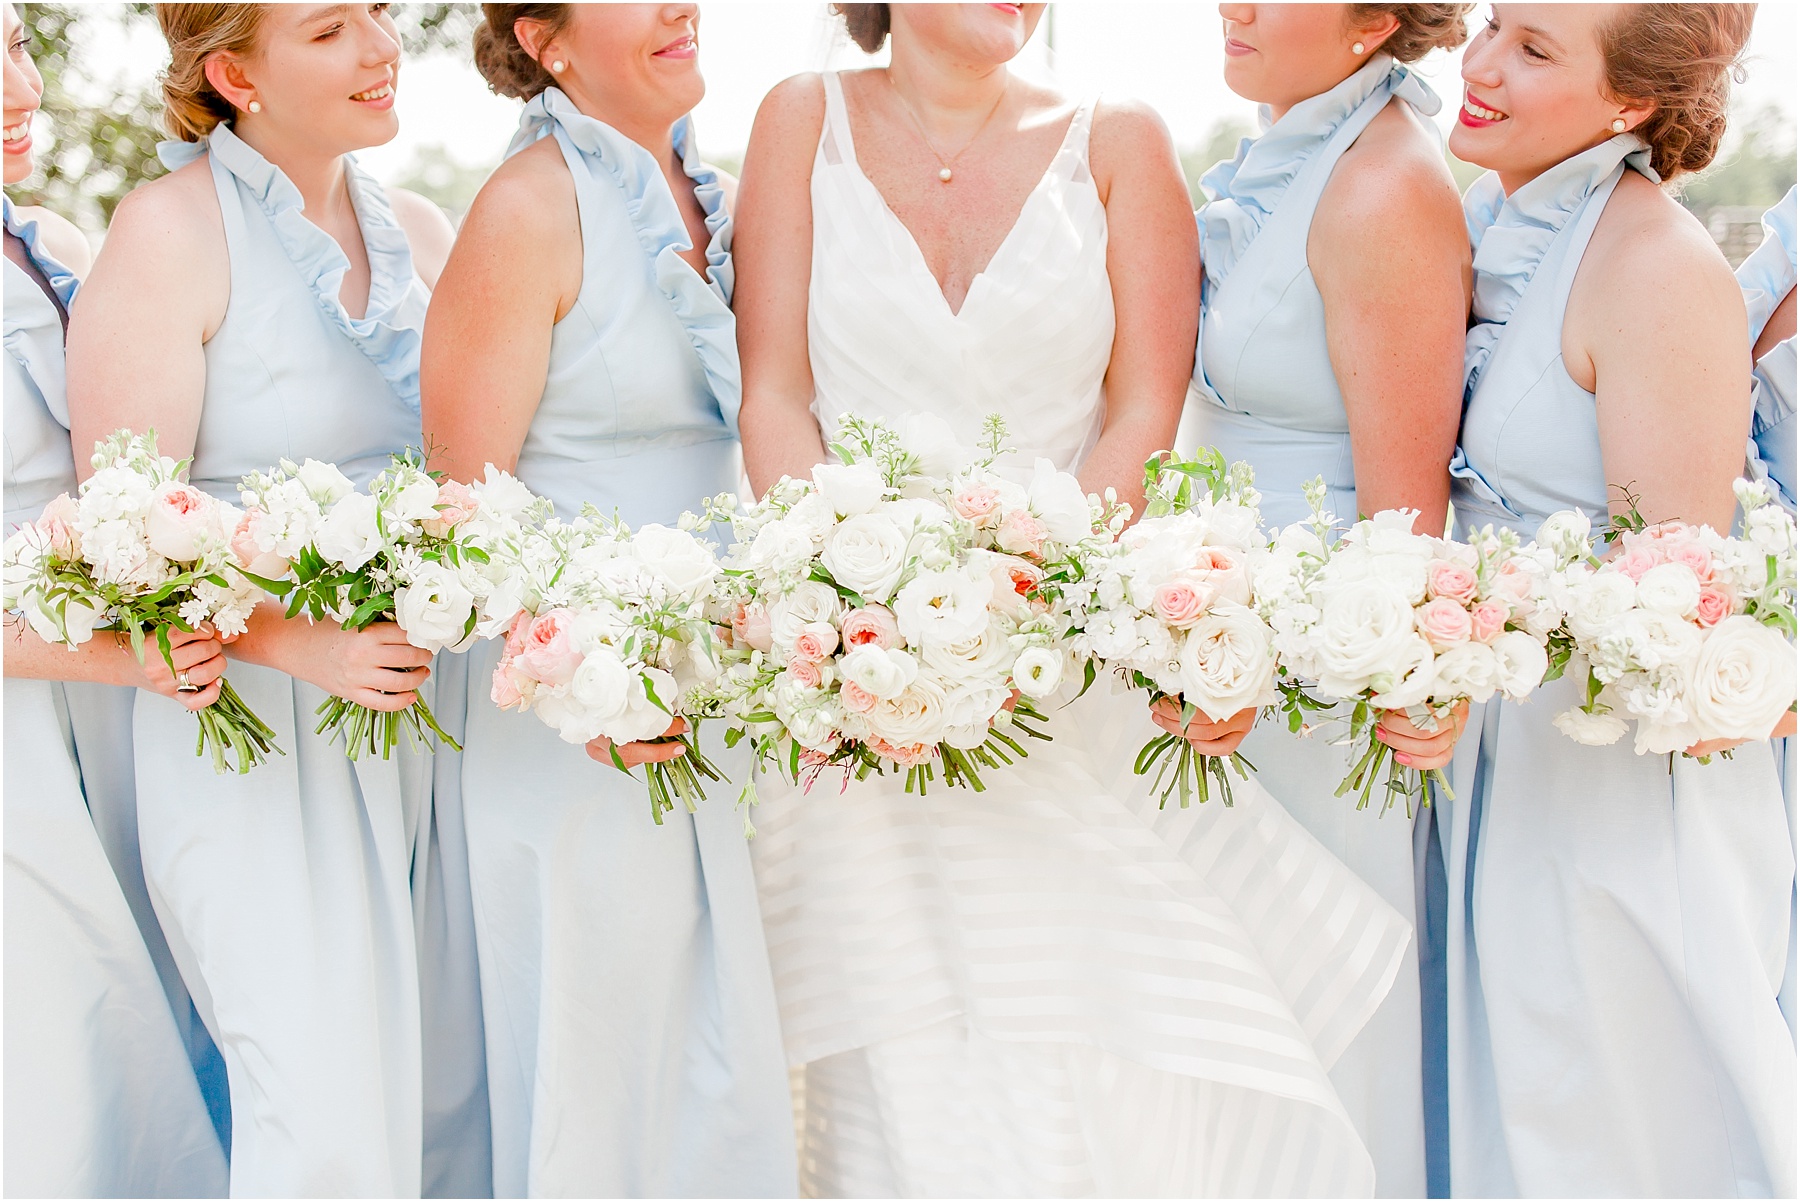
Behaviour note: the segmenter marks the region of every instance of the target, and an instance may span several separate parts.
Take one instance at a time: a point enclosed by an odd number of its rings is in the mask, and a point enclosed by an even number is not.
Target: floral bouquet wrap
[[[91,475],[74,501],[65,494],[52,500],[39,519],[8,536],[4,550],[4,606],[17,611],[43,640],[78,648],[98,630],[123,631],[141,663],[150,638],[173,669],[170,630],[190,631],[207,622],[226,640],[241,634],[263,594],[242,572],[233,551],[239,511],[184,481],[188,464],[158,454],[154,430],[138,436],[122,429],[96,445]],[[210,747],[216,771],[226,772],[228,752],[239,774],[264,761],[276,747],[273,732],[251,711],[227,680],[221,680],[219,699],[198,712],[197,755]]]
[[[1025,484],[998,472],[1006,431],[997,417],[987,421],[983,448],[960,448],[943,421],[921,414],[900,429],[854,417],[845,417],[830,448],[838,460],[815,468],[810,481],[782,480],[758,504],[742,509],[729,497],[716,500],[712,516],[731,523],[736,541],[727,560],[724,587],[731,633],[714,704],[738,722],[728,738],[750,738],[759,761],[778,763],[790,779],[811,784],[826,767],[842,767],[847,780],[903,768],[908,791],[922,791],[940,776],[947,785],[983,789],[981,774],[1025,754],[1024,738],[1045,738],[1037,702],[1049,697],[1071,672],[1069,599],[1086,588],[1086,565],[1110,543],[1124,515],[1085,495],[1074,478],[1039,459]]]
[[[1580,744],[1608,746],[1634,725],[1636,754],[1671,754],[1710,740],[1765,739],[1796,698],[1794,597],[1796,576],[1794,519],[1772,501],[1765,485],[1741,479],[1734,485],[1743,515],[1742,535],[1728,538],[1703,525],[1644,523],[1633,503],[1606,535],[1618,552],[1604,561],[1594,555],[1587,518],[1577,511],[1558,513],[1545,522],[1537,537],[1553,554],[1557,598],[1567,618],[1557,636],[1561,652],[1585,677],[1584,702],[1556,716],[1557,727]]]

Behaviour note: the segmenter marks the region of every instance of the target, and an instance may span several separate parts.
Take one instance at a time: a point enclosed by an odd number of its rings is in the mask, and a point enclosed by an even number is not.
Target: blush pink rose
[[[1709,550],[1695,540],[1682,540],[1665,543],[1662,548],[1668,562],[1678,563],[1688,567],[1703,585],[1712,582],[1714,578],[1713,559]]]
[[[874,695],[854,682],[847,681],[840,687],[839,700],[846,711],[856,713],[867,713],[873,710],[878,700]]]
[[[533,621],[533,615],[522,610],[516,614],[509,627],[505,640],[503,656],[508,661],[514,660],[524,651],[526,635]]]
[[[998,611],[1018,615],[1029,610],[1030,594],[1042,579],[1043,571],[1022,558],[1011,556],[994,556],[995,561],[990,573],[994,586],[992,605]]]
[[[794,655],[789,658],[786,665],[786,676],[794,683],[807,688],[818,688],[822,679],[819,664]]]
[[[1652,568],[1664,561],[1661,556],[1647,545],[1640,543],[1627,549],[1614,561],[1618,569],[1635,583]]]
[[[867,741],[867,747],[877,755],[903,766],[913,766],[924,763],[933,758],[934,748],[926,744],[919,744],[904,746],[896,746],[876,736]]]
[[[1208,604],[1219,598],[1248,606],[1252,597],[1251,583],[1245,562],[1237,552],[1225,547],[1209,546],[1200,548],[1195,557],[1195,571],[1200,579],[1214,590],[1214,598]]]
[[[504,655],[496,667],[492,681],[490,694],[493,701],[500,708],[507,709],[523,705],[523,696],[513,675],[513,658]]]
[[[1496,588],[1517,600],[1525,600],[1533,590],[1534,584],[1530,573],[1520,568],[1516,562],[1510,560],[1503,562],[1495,580]]]
[[[188,563],[200,558],[207,535],[215,530],[217,502],[209,495],[190,485],[172,481],[161,486],[153,496],[146,517],[146,538],[151,550],[173,562]]]
[[[1478,584],[1475,572],[1463,564],[1448,560],[1436,559],[1427,565],[1427,594],[1432,597],[1444,597],[1465,604],[1475,597]]]
[[[455,528],[473,516],[477,508],[477,500],[469,487],[459,482],[451,480],[440,483],[435,504],[437,516],[422,523],[425,533],[433,537],[445,537]]]
[[[806,624],[794,641],[794,655],[812,664],[822,664],[838,646],[838,630],[826,621]]]
[[[52,499],[46,506],[37,523],[38,528],[45,535],[54,554],[66,560],[79,555],[79,537],[75,529],[78,512],[77,506],[66,492]]]
[[[1498,601],[1488,600],[1476,604],[1470,612],[1471,636],[1482,643],[1491,643],[1504,629],[1509,616],[1508,607]]]
[[[1417,628],[1434,647],[1443,648],[1469,641],[1473,625],[1469,611],[1460,604],[1446,597],[1438,597],[1414,609]]]
[[[980,524],[998,510],[1000,503],[999,491],[990,485],[970,485],[957,492],[952,499],[952,507],[959,517]]]
[[[1732,614],[1735,603],[1734,598],[1730,590],[1717,584],[1704,584],[1701,589],[1697,607],[1697,622],[1704,627],[1711,627]]]
[[[1023,508],[1008,511],[1001,522],[996,535],[996,543],[1002,550],[1015,554],[1039,554],[1048,531],[1040,521]]]
[[[766,608],[760,604],[744,605],[740,604],[734,612],[732,620],[733,635],[736,640],[754,649],[767,653],[772,647],[772,632],[771,621]]]
[[[894,649],[902,645],[897,622],[891,610],[879,604],[872,604],[851,610],[840,623],[843,646],[853,648],[871,644],[886,649]]]
[[[516,658],[516,669],[535,681],[550,685],[566,684],[573,677],[583,658],[574,645],[571,634],[572,613],[565,609],[552,609],[535,617],[524,632],[522,649]]]
[[[279,579],[285,576],[291,567],[291,562],[278,554],[261,550],[256,538],[256,530],[266,516],[261,510],[253,507],[242,514],[231,536],[230,549],[243,570],[266,579]]]
[[[1206,615],[1218,595],[1216,590],[1192,573],[1184,573],[1156,587],[1152,599],[1152,609],[1158,619],[1166,624],[1184,629],[1190,627]]]

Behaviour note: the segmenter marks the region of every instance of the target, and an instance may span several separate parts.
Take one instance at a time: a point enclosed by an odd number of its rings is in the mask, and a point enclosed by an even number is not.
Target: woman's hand
[[[646,763],[666,762],[685,754],[686,748],[682,743],[633,742],[616,746],[619,758],[628,770]],[[609,766],[616,766],[613,759],[614,742],[602,735],[586,744],[587,754],[596,761]],[[684,719],[677,716],[663,733],[662,738],[673,738],[687,733],[689,726]]]
[[[1684,754],[1698,759],[1728,751],[1757,740],[1738,739],[1714,739],[1701,741],[1687,748]],[[1796,714],[1792,709],[1783,714],[1768,737],[1772,740],[1790,737],[1796,733]]]
[[[285,619],[271,605],[263,605],[252,619],[250,636],[232,645],[232,657],[269,666],[310,683],[331,695],[375,711],[399,711],[415,703],[419,686],[429,677],[432,653],[411,645],[397,624],[381,620],[359,631],[347,631],[330,622],[312,623],[305,618]]]
[[[1376,737],[1394,749],[1396,762],[1421,771],[1446,767],[1451,761],[1455,745],[1467,721],[1469,706],[1467,700],[1459,702],[1448,717],[1439,721],[1435,731],[1427,731],[1413,724],[1402,710],[1384,710]]]
[[[1198,711],[1184,729],[1181,722],[1181,708],[1172,698],[1164,697],[1156,701],[1151,707],[1153,721],[1167,732],[1186,739],[1197,754],[1212,757],[1225,757],[1233,754],[1255,724],[1260,710],[1253,707],[1244,709],[1222,722],[1213,723]]]
[[[222,645],[210,623],[203,623],[192,632],[169,631],[173,670],[151,637],[146,639],[144,661],[140,664],[124,634],[115,632],[114,637],[127,665],[120,683],[174,699],[192,712],[214,704],[220,693],[220,681],[225,674],[226,666]]]

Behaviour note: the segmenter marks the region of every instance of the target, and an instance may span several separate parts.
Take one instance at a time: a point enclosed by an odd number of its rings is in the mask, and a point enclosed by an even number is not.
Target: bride
[[[769,778],[753,850],[790,1064],[803,1067],[802,1187],[812,1195],[1369,1195],[1374,1170],[1325,1073],[1390,988],[1410,932],[1406,924],[1252,784],[1237,788],[1237,805],[1162,809],[1130,768],[1136,749],[1156,731],[1141,699],[1097,687],[1055,714],[1054,739],[978,793],[945,789],[909,796],[897,775],[801,793]],[[1043,5],[837,5],[864,50],[892,41],[890,68],[787,80],[762,105],[747,155],[735,236],[746,467],[759,493],[784,474],[802,478],[824,457],[820,430],[848,412],[891,419],[933,413],[971,443],[985,414],[1002,414],[1024,465],[1042,456],[1141,507],[1141,463],[1173,440],[1193,357],[1199,276],[1196,230],[1167,131],[1142,107],[1069,100],[1008,73]],[[1233,747],[1248,721],[1187,732],[1207,752]]]

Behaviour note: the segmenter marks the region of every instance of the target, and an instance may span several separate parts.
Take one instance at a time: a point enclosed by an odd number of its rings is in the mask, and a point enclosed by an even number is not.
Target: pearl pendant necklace
[[[953,179],[953,170],[948,166],[942,166],[937,174],[940,181],[947,184]]]
[[[979,139],[997,112],[1006,94],[1005,86],[974,135],[964,147],[948,159],[938,152],[928,136],[922,123],[911,105],[893,84],[890,72],[883,68],[884,76],[910,118],[926,148],[941,164],[936,176],[941,183],[947,185],[954,179],[953,166]]]

